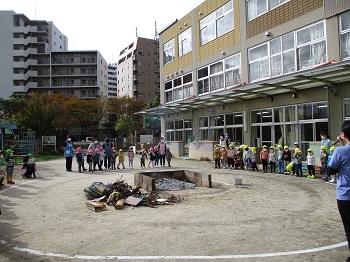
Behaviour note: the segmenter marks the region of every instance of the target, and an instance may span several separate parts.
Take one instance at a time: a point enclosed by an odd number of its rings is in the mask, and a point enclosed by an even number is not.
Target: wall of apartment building
[[[119,57],[118,68],[118,97],[126,96],[137,99],[144,103],[154,100],[156,96],[159,96],[160,85],[159,78],[159,68],[158,45],[156,40],[138,37],[135,41],[122,51]]]
[[[13,83],[13,64],[19,64],[19,62],[14,63],[13,58],[13,35],[12,31],[13,25],[13,16],[14,12],[8,12],[0,11],[0,47],[1,45],[0,52],[0,98],[7,98],[12,95],[13,91],[12,89]]]

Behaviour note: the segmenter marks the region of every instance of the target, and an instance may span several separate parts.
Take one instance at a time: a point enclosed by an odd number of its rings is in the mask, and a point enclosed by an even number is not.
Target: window
[[[226,88],[229,88],[233,86],[241,83],[241,58],[240,53],[233,56],[229,57],[224,60],[219,61],[198,70],[198,86],[199,94],[203,94],[215,91]]]
[[[233,5],[231,0],[229,2],[204,18],[200,22],[200,34],[201,46],[217,38],[230,31],[234,29],[234,20]]]
[[[165,83],[165,102],[167,103],[184,99],[184,98],[191,97],[193,94],[193,88],[192,73],[189,73],[189,74],[182,76],[170,81]]]
[[[166,64],[174,60],[175,58],[174,40],[174,39],[173,39],[165,43],[163,48],[164,52],[163,57],[164,55],[164,64]]]
[[[288,33],[255,47],[248,49],[249,68],[249,78],[251,82],[294,72],[298,70],[303,70],[323,63],[327,61],[326,48],[326,41],[324,31],[324,21],[318,23],[302,29]]]
[[[298,65],[298,69],[300,70],[309,68],[322,63],[326,62],[326,42],[324,30],[324,23],[322,22],[300,30],[296,32],[297,42]]]
[[[350,59],[350,11],[349,11],[340,15],[340,21],[339,19],[340,25],[340,54],[341,60],[348,59]]]
[[[248,21],[250,21],[259,16],[271,10],[272,9],[277,7],[289,1],[290,0],[247,0],[247,17]]]
[[[343,112],[344,120],[350,120],[350,98],[346,98],[347,99],[344,99],[343,104],[343,108],[344,114]]]
[[[191,27],[185,31],[178,36],[179,52],[179,57],[180,57],[192,51],[192,42]]]

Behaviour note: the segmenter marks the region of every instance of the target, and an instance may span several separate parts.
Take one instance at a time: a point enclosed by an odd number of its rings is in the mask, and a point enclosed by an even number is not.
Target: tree
[[[74,118],[74,126],[80,128],[84,138],[88,133],[96,133],[100,122],[104,117],[104,102],[102,98],[90,100],[85,100],[79,99],[75,97],[71,97],[66,104],[66,110],[69,115]]]
[[[130,116],[126,114],[121,114],[123,115],[120,115],[117,122],[115,126],[115,130],[119,136],[126,137],[130,137],[133,133],[135,130],[135,123],[131,118],[130,120]]]
[[[19,112],[25,107],[26,103],[26,101],[31,97],[27,94],[12,94],[10,98],[8,99],[0,98],[0,118],[6,121],[11,121],[13,116]]]
[[[107,110],[106,122],[104,123],[104,127],[108,129],[112,134],[115,132],[120,135],[125,132],[116,131],[116,124],[121,124],[124,120],[119,121],[121,117],[123,120],[126,114],[129,121],[133,123],[134,129],[127,135],[135,133],[134,131],[140,132],[140,128],[137,127],[142,127],[142,118],[134,113],[141,111],[145,106],[145,104],[134,98],[125,97],[111,98],[107,102],[106,110]]]
[[[153,134],[153,136],[159,136],[161,135],[160,116],[149,114],[143,116],[143,126],[146,131]],[[148,102],[147,107],[147,109],[155,108],[155,107],[159,106],[160,102],[160,99],[161,98],[157,97],[152,101]]]
[[[31,93],[29,99],[26,100],[26,104],[22,110],[18,112],[15,116],[16,123],[21,129],[26,130],[31,130],[35,132],[37,137],[41,137],[42,135],[51,134],[54,132],[55,127],[54,123],[56,119],[60,113],[58,103],[49,95],[45,94]]]

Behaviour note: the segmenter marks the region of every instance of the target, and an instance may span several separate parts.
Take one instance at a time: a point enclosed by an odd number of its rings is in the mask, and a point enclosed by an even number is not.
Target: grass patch
[[[64,158],[63,154],[43,154],[40,156],[35,157],[36,162],[41,162],[51,160],[62,159]]]

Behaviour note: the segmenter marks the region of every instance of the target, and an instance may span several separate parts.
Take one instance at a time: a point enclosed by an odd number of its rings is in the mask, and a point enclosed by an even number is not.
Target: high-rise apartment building
[[[109,64],[108,67],[108,97],[117,97],[117,65],[115,64]]]
[[[18,14],[13,11],[0,11],[0,97],[5,98],[10,96],[14,93],[38,92],[43,93],[59,93],[80,98],[90,99],[99,96],[108,97],[108,64],[98,51],[68,51],[68,42],[67,37],[62,34],[52,22],[45,21],[31,20],[22,14]]]
[[[138,37],[135,41],[121,51],[118,60],[118,97],[127,96],[131,98],[135,98],[145,103],[154,100],[159,94],[160,87],[159,62],[159,47],[158,40],[155,40]]]
[[[68,41],[66,36],[62,34],[52,22],[33,20],[28,19],[24,14],[18,14],[13,11],[0,11],[0,80],[0,97],[6,98],[17,92],[26,92],[31,88],[36,87],[41,78],[40,74],[48,76],[47,67],[50,63],[49,54],[52,51],[66,51],[68,48]]]
[[[212,157],[213,144],[218,143],[220,134],[227,133],[237,145],[242,144],[259,147],[264,146],[291,145],[295,142],[299,142],[304,153],[310,147],[319,145],[321,131],[328,132],[335,139],[344,120],[350,120],[350,0],[279,0],[206,0],[192,11],[170,25],[160,33],[161,87],[160,96],[162,105],[155,109],[146,110],[145,113],[162,116],[162,132],[173,146],[180,145],[172,152],[177,152],[181,155],[185,147],[189,147],[189,157],[198,159],[202,156]]]

